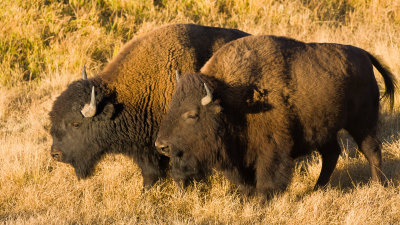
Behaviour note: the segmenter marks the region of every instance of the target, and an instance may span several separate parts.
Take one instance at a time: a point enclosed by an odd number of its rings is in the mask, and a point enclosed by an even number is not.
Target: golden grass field
[[[269,34],[289,36],[307,42],[334,42],[358,46],[380,57],[400,80],[400,0],[394,0],[169,0],[63,0],[1,0],[0,5],[0,222],[4,224],[344,224],[400,224],[400,90],[396,95],[395,110],[389,112],[387,102],[381,102],[380,138],[383,148],[383,171],[389,184],[385,187],[369,181],[370,175],[368,163],[364,157],[358,153],[353,142],[342,132],[338,139],[344,149],[327,190],[311,191],[322,167],[318,153],[298,161],[292,182],[288,190],[274,197],[265,204],[260,204],[257,198],[242,198],[233,185],[218,173],[212,177],[209,184],[198,183],[179,193],[171,180],[159,183],[150,190],[142,192],[142,179],[138,167],[124,155],[107,155],[96,168],[94,176],[89,179],[78,181],[71,166],[56,162],[49,155],[52,140],[48,132],[50,125],[48,114],[54,100],[73,80],[79,79],[82,65],[86,65],[89,76],[95,75],[117,54],[123,44],[134,37],[165,24],[190,22],[199,24],[235,28],[254,34]],[[376,75],[381,84],[380,75]]]

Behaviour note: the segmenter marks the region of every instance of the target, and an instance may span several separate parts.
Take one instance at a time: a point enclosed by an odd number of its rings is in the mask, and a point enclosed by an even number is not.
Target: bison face
[[[210,174],[216,158],[218,157],[218,150],[221,146],[221,141],[220,134],[222,115],[222,109],[218,100],[213,99],[210,89],[204,85],[205,81],[203,76],[198,76],[194,74],[187,74],[180,79],[174,93],[168,113],[163,118],[155,145],[160,153],[170,157],[171,170],[174,180],[179,184],[186,185],[191,179],[203,179],[206,175]]]
[[[101,88],[92,80],[81,80],[73,83],[57,98],[50,113],[51,127],[50,133],[53,139],[53,143],[51,147],[51,155],[55,160],[71,164],[74,168],[78,178],[86,178],[91,174],[96,163],[109,146],[109,142],[105,141],[112,131],[110,124],[110,120],[113,116],[114,112],[114,105],[110,103],[110,98],[102,95]],[[86,103],[93,101],[94,109]],[[95,90],[98,94],[94,97]],[[89,110],[83,110],[86,106]],[[93,97],[90,96],[93,92]]]

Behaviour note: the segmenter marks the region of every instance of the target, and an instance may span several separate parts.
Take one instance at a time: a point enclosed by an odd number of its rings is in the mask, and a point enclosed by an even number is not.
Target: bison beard
[[[322,169],[315,188],[326,186],[336,165],[340,152],[336,137],[338,130],[345,129],[352,135],[369,162],[373,181],[381,181],[381,150],[376,134],[379,105],[379,91],[373,72],[372,65],[376,67],[383,77],[386,87],[385,97],[389,97],[392,108],[395,85],[394,77],[379,61],[366,51],[355,47],[335,44],[309,44],[281,37],[267,36],[252,36],[233,41],[217,51],[201,70],[201,73],[187,74],[178,82],[167,114],[163,118],[155,145],[161,153],[170,157],[172,175],[177,183],[187,184],[190,180],[210,174],[213,167],[222,172],[226,177],[249,192],[255,190],[264,196],[286,188],[291,179],[295,158],[308,154],[316,148],[322,157]]]
[[[161,178],[166,177],[169,159],[157,152],[154,146],[154,141],[161,118],[171,97],[176,82],[174,78],[176,69],[183,72],[197,70],[211,57],[212,53],[229,41],[250,35],[240,30],[211,27],[189,24],[175,24],[164,26],[128,42],[117,56],[97,75],[90,79],[84,74],[83,79],[71,83],[68,87],[56,100],[50,113],[51,127],[50,133],[53,139],[51,154],[55,159],[72,165],[78,178],[86,178],[92,174],[95,166],[106,153],[121,153],[131,157],[140,168],[142,172],[144,186],[148,187]]]

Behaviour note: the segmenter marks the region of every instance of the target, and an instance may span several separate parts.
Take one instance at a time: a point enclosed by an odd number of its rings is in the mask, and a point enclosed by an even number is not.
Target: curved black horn
[[[85,65],[83,65],[82,74],[82,78],[83,80],[87,80],[87,75]]]

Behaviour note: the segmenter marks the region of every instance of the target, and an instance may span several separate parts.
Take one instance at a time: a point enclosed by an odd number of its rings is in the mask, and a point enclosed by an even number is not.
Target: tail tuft
[[[387,66],[383,64],[375,57],[369,53],[367,52],[368,55],[371,61],[374,66],[381,74],[384,80],[386,90],[383,96],[384,98],[388,98],[389,99],[390,109],[392,112],[394,105],[394,98],[395,92],[397,88],[397,82],[395,78],[395,77]]]

